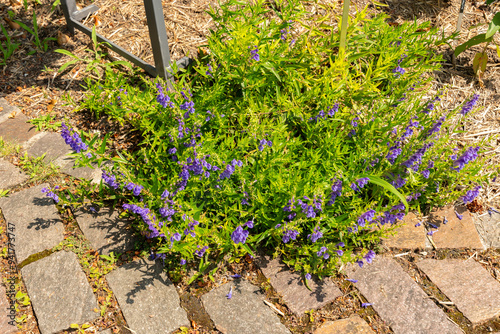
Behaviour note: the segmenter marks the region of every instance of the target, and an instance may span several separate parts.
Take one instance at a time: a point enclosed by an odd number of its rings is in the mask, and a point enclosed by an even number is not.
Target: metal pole
[[[165,22],[161,0],[144,0],[144,4],[146,13],[148,27],[157,74],[167,80],[170,86],[170,79],[172,78],[172,74],[167,71],[171,63],[166,30]]]
[[[67,28],[70,34],[74,35],[74,27],[72,24],[72,13],[74,13],[77,9],[75,0],[62,0],[61,3],[61,7],[64,14],[67,26]]]

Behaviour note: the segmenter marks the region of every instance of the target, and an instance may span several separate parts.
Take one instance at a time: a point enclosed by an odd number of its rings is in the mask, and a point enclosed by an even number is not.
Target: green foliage
[[[476,53],[473,62],[473,68],[476,75],[477,75],[480,79],[486,68],[488,57],[486,53],[486,48],[493,40],[494,35],[500,30],[500,12],[497,12],[492,19],[488,26],[487,32],[478,35],[471,38],[457,47],[454,52],[454,55],[457,56],[468,49],[479,44],[486,43],[481,53]],[[498,57],[500,57],[500,49],[498,45],[496,45]],[[487,1],[487,4],[493,2],[491,1]]]
[[[33,158],[28,156],[26,152],[25,155],[20,158],[20,166],[30,177],[30,182],[35,182],[48,180],[49,178],[58,174],[58,168],[52,164],[48,164],[44,163],[43,159],[44,157]]]
[[[66,68],[80,62],[86,63],[85,71],[97,75],[100,79],[103,71],[108,71],[112,68],[119,65],[123,66],[127,68],[132,68],[129,62],[123,61],[103,62],[103,58],[108,54],[104,52],[104,47],[108,44],[104,42],[98,43],[96,31],[94,25],[92,28],[92,34],[91,36],[93,49],[84,49],[92,55],[91,57],[81,58],[68,51],[64,49],[59,49],[55,50],[55,52],[63,54],[73,58],[73,59],[65,63],[59,70],[59,72],[63,72]]]
[[[209,269],[208,261],[230,253],[236,258],[263,248],[280,255],[288,265],[306,273],[331,274],[343,263],[359,260],[389,232],[382,225],[392,225],[409,210],[422,211],[454,200],[490,177],[490,172],[478,174],[485,159],[479,158],[461,166],[453,156],[463,154],[467,149],[454,143],[452,138],[461,128],[453,125],[461,106],[445,114],[434,106],[437,97],[425,98],[428,85],[427,73],[438,68],[441,58],[432,51],[434,46],[447,42],[436,37],[437,30],[428,24],[405,24],[394,28],[387,25],[385,16],[370,17],[365,10],[356,14],[348,28],[349,42],[344,55],[339,53],[339,36],[327,24],[328,16],[309,20],[302,1],[279,2],[269,9],[262,1],[251,5],[232,0],[209,12],[217,26],[208,39],[209,53],[187,72],[181,74],[169,92],[161,80],[129,83],[124,76],[108,71],[103,80],[88,83],[88,95],[80,108],[90,110],[98,117],[105,114],[124,124],[129,122],[143,139],[136,151],[106,153],[106,141],[89,141],[89,152],[79,153],[87,163],[113,162],[97,191],[102,199],[110,199],[136,217],[137,229],[150,238],[158,256],[170,255],[164,260],[178,265],[180,259],[199,260],[199,273],[192,277],[191,282]],[[237,231],[249,231],[244,243],[238,242]],[[375,211],[373,219],[361,219],[370,209]],[[362,177],[370,180],[363,188],[360,184]],[[335,187],[340,180],[342,184],[341,195]],[[60,193],[61,201],[70,202]]]
[[[2,32],[5,37],[5,44],[4,46],[4,41],[0,41],[0,52],[1,50],[3,56],[3,60],[0,64],[0,66],[6,65],[7,64],[7,60],[12,56],[14,52],[20,45],[19,43],[15,43],[11,41],[11,38],[3,25],[1,25]]]
[[[33,41],[36,48],[40,51],[46,52],[48,50],[49,42],[50,41],[56,41],[57,39],[53,37],[49,37],[45,38],[42,40],[40,40],[38,31],[38,27],[36,15],[35,11],[33,11],[33,16],[32,21],[33,29],[29,28],[26,24],[17,20],[13,21],[20,25],[23,29],[30,33],[34,37],[34,41]]]
[[[62,124],[61,122],[55,122],[55,116],[49,114],[47,115],[43,115],[33,119],[29,120],[30,123],[36,126],[37,130],[38,131],[42,131],[45,129],[56,130],[60,128]]]

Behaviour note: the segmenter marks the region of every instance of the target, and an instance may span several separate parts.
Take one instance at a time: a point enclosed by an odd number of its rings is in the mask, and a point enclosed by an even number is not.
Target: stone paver
[[[321,281],[319,281],[314,278],[307,282],[311,290],[307,289],[303,282],[303,278],[298,273],[290,271],[287,266],[278,259],[272,259],[267,256],[262,256],[256,259],[256,263],[261,269],[264,275],[269,279],[272,286],[283,298],[286,304],[292,312],[298,315],[302,315],[306,311],[313,309],[318,309],[331,302],[338,297],[342,296],[342,292],[327,278]]]
[[[500,248],[500,214],[491,211],[491,214],[487,214],[480,217],[474,217],[474,222],[479,233],[482,238],[482,240],[487,248]]]
[[[15,321],[16,313],[15,309],[12,309],[6,294],[6,290],[4,286],[0,284],[0,333],[5,334],[14,334],[18,332],[16,325],[15,327],[16,322]]]
[[[23,278],[42,334],[51,334],[69,328],[72,323],[81,324],[95,320],[100,315],[93,310],[98,307],[95,297],[85,275],[80,266],[76,255],[72,252],[60,251],[27,265],[20,270]]]
[[[8,224],[14,224],[15,229],[10,236],[15,248],[16,257],[19,264],[27,258],[31,255],[53,247],[60,243],[63,239],[64,228],[52,199],[45,196],[40,190],[49,184],[42,184],[13,194],[9,197],[0,199],[0,207]]]
[[[134,242],[132,232],[126,228],[130,225],[126,220],[120,219],[117,211],[110,208],[102,208],[98,211],[92,212],[89,205],[75,211],[75,217],[82,231],[92,245],[93,249],[97,250],[101,254],[107,255],[111,252],[120,253],[133,249]]]
[[[171,281],[168,279],[161,263],[156,263],[146,260],[141,260],[125,264],[117,269],[105,276],[110,286],[116,297],[129,328],[136,334],[163,334],[170,333],[183,326],[189,327],[189,322],[185,310],[180,307],[180,301],[176,290]]]
[[[401,249],[424,249],[426,246],[426,233],[423,223],[419,226],[414,226],[420,221],[415,214],[410,212],[405,217],[403,221],[399,223],[400,226],[396,228],[397,234],[383,240],[383,242],[387,247]]]
[[[447,248],[460,248],[483,249],[484,248],[472,219],[471,213],[463,208],[456,208],[457,212],[463,216],[462,220],[459,220],[454,212],[455,208],[452,206],[448,206],[438,210],[432,211],[429,216],[429,222],[437,226],[439,231],[432,235],[432,238],[435,244],[438,249]],[[448,220],[447,224],[443,224],[444,216]]]
[[[319,328],[315,330],[314,334],[373,334],[375,333],[367,323],[362,318],[357,315],[355,315],[349,318],[333,321],[329,321],[325,323]]]
[[[467,260],[457,259],[438,260],[430,259],[426,259],[417,263],[417,265],[457,307],[473,324],[476,324],[490,319],[500,314],[500,283],[495,280],[481,265],[472,259]]]
[[[99,183],[102,175],[102,170],[99,168],[92,168],[84,166],[85,167],[75,167],[74,159],[67,156],[61,163],[62,167],[61,171],[64,173],[79,179],[83,179],[92,180],[93,183]]]
[[[376,257],[372,264],[365,264],[363,269],[356,265],[350,265],[347,271],[349,278],[359,280],[355,285],[385,322],[389,325],[396,334],[439,334],[462,333],[461,329],[451,322],[445,314],[403,270],[393,259],[384,257]]]
[[[71,148],[67,145],[61,135],[57,133],[48,133],[34,143],[27,151],[28,155],[36,158],[41,156],[45,154],[44,161],[46,163],[55,162],[59,158],[68,154],[72,152]]]
[[[17,107],[9,105],[9,104],[4,98],[0,98],[0,123],[1,123],[9,119],[9,116],[19,114],[21,111]]]
[[[27,123],[28,121],[27,117],[21,113],[14,118],[8,119],[0,124],[0,136],[5,140],[19,144],[23,144],[36,134],[36,128],[31,124]]]
[[[255,286],[245,280],[235,280],[219,287],[202,296],[202,302],[207,312],[215,323],[217,329],[225,334],[289,334],[290,332],[280,321],[277,315],[263,302],[264,298],[258,287]],[[230,290],[232,286],[232,296],[230,300],[226,296]]]
[[[0,159],[0,189],[7,189],[13,187],[26,181],[29,177],[25,174],[17,167],[6,161]]]

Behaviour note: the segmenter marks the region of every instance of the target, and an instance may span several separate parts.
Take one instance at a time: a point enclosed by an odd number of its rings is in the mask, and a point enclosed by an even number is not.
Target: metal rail
[[[148,29],[155,63],[154,67],[140,58],[122,48],[100,34],[96,33],[96,37],[98,41],[107,43],[109,48],[129,61],[142,68],[152,76],[159,76],[167,80],[170,86],[170,81],[173,77],[172,73],[171,64],[170,53],[168,45],[168,39],[163,14],[163,10],[161,0],[144,0]],[[90,37],[92,34],[92,30],[81,23],[80,21],[89,15],[95,12],[99,9],[96,5],[91,5],[77,11],[76,0],[61,0],[61,5],[66,21],[69,32],[73,35],[75,28],[81,31]],[[191,62],[191,58],[184,57],[176,62],[178,68],[186,68]]]

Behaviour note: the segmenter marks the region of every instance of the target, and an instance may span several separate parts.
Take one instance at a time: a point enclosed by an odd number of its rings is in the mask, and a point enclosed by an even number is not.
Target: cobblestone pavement
[[[436,302],[396,260],[395,256],[378,256],[372,264],[361,267],[348,265],[345,271],[359,293],[394,333],[408,334],[415,333],[459,333],[463,332],[439,304],[456,306],[461,315],[474,325],[500,319],[500,278],[487,271],[474,257],[467,259],[425,259],[414,263],[449,301]],[[19,263],[27,259],[33,259],[22,267],[21,272],[41,334],[61,333],[75,323],[80,325],[97,318],[97,299],[74,253],[61,250],[46,256],[37,256],[64,240],[64,231],[58,211],[52,200],[44,197],[40,190],[44,184],[18,191],[0,200],[0,208],[8,226],[15,227],[15,239],[11,240]],[[127,263],[108,273],[106,279],[117,301],[129,329],[137,334],[172,333],[181,327],[191,327],[186,310],[182,308],[177,290],[158,264],[145,259]],[[384,241],[385,249],[424,250],[432,247],[450,249],[464,248],[478,250],[500,247],[500,214],[474,215],[462,210],[463,220],[457,219],[452,206],[431,213],[430,219],[439,232],[430,237],[423,226],[417,227],[418,218],[412,214],[407,215],[399,234]],[[199,307],[203,307],[219,332],[226,333],[292,333],[275,308],[272,308],[259,287],[242,278],[219,286],[199,297]],[[267,279],[292,313],[301,316],[304,312],[325,307],[344,294],[333,280],[311,280],[312,292],[306,288],[300,276],[290,270],[278,259],[260,257],[255,261]],[[46,153],[45,160],[56,163],[64,173],[80,178],[99,180],[100,170],[88,168],[73,168],[73,161],[67,157],[70,152],[59,135],[52,133],[36,133],[18,110],[0,99],[0,107],[10,114],[17,113],[15,118],[0,117],[0,137],[21,144],[30,156],[38,157]],[[83,207],[74,213],[78,225],[98,254],[121,253],[132,248],[133,238],[118,214],[110,209],[101,209],[98,213]],[[326,322],[314,331],[315,334],[345,333],[371,333],[375,332],[363,318],[355,315],[347,318]],[[0,189],[10,189],[24,183],[29,178],[14,165],[0,159]],[[16,333],[8,297],[10,286],[0,286],[0,333]],[[100,333],[111,333],[110,329],[100,328]],[[227,294],[231,289],[233,298],[228,299]]]

